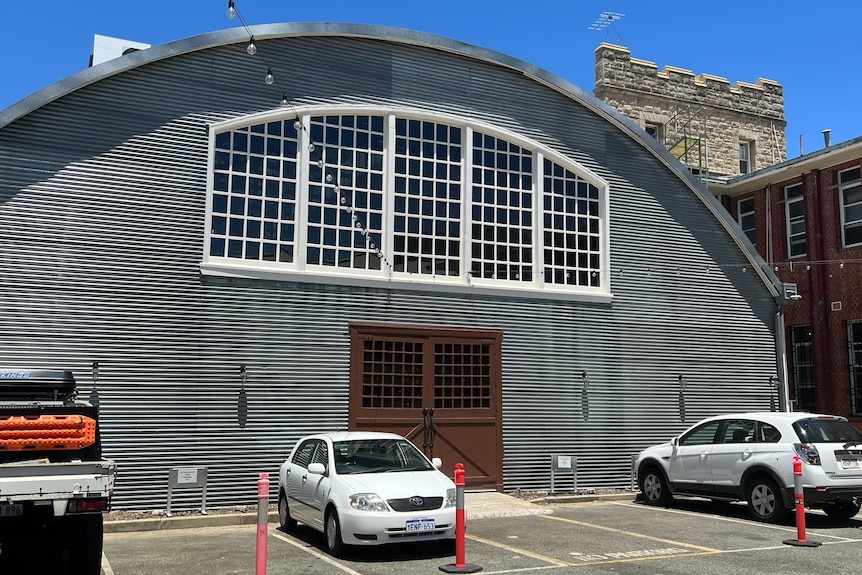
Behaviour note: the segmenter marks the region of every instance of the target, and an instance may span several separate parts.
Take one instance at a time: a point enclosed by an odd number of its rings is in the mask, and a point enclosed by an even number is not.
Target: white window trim
[[[806,240],[806,248],[803,253],[794,255],[790,253],[792,246],[791,241],[793,235],[791,232],[791,221],[790,208],[792,204],[801,202],[803,206],[803,215],[800,217],[805,224],[804,201],[804,196],[800,195],[797,197],[790,198],[788,195],[789,191],[798,187],[802,187],[802,182],[784,187],[785,211],[785,225],[787,240],[787,255],[788,259],[793,259],[807,256],[807,230],[803,230],[802,234]]]
[[[862,178],[852,181],[838,184],[838,197],[840,208],[841,233],[842,247],[845,248],[860,246],[862,242],[858,242],[853,244],[846,243],[846,232],[847,224],[845,214],[846,202],[845,204],[844,194],[847,189],[862,185]],[[860,170],[860,175],[862,175],[862,167],[858,166],[839,171],[836,178],[839,183],[842,174],[854,170]],[[850,223],[857,223],[855,221]]]
[[[747,170],[743,172],[740,165],[740,174],[747,174],[753,171],[752,146],[752,142],[747,140],[740,140],[738,145],[739,155],[739,163],[741,164],[744,159],[747,164]],[[743,148],[746,150],[746,157],[744,158],[741,152]]]
[[[749,197],[738,200],[737,205],[737,222],[742,230],[745,236],[750,240],[752,244],[755,244],[755,241],[748,237],[747,231],[743,224],[743,217],[748,215],[755,216],[756,213],[753,206],[754,202],[752,197]],[[742,203],[747,201],[752,201],[752,207],[751,211],[742,212]],[[755,237],[756,235],[756,225],[750,229],[754,232]]]
[[[215,276],[387,288],[393,287],[430,291],[463,292],[547,299],[559,299],[604,302],[612,302],[610,265],[609,184],[596,174],[572,160],[518,134],[495,126],[453,115],[426,112],[408,108],[363,106],[305,106],[288,109],[279,109],[240,117],[210,125],[208,155],[205,227],[200,268],[202,274]],[[305,238],[307,218],[308,164],[307,147],[302,140],[299,144],[295,249],[294,262],[289,264],[222,257],[210,257],[209,253],[212,210],[215,138],[218,133],[255,124],[299,118],[306,128],[311,116],[349,114],[384,115],[384,227],[392,234],[394,213],[392,202],[395,176],[392,163],[394,151],[394,117],[434,121],[462,127],[462,199],[461,275],[457,277],[420,274],[391,273],[387,270],[362,270],[334,267],[330,270],[321,266],[311,269],[305,265]],[[533,153],[533,282],[521,282],[470,277],[469,252],[471,243],[470,220],[472,133],[474,129],[512,142]],[[600,275],[599,287],[581,286],[561,287],[543,282],[543,225],[542,210],[543,162],[545,158],[560,164],[597,188],[599,193]],[[387,262],[392,262],[392,245],[388,240],[385,244]]]

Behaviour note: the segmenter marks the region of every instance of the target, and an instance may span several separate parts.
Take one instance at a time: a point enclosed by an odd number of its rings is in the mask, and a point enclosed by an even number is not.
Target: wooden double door
[[[502,331],[361,323],[351,323],[349,429],[394,432],[407,437],[429,457],[440,457],[443,462],[442,472],[454,478],[455,463],[464,464],[466,488],[502,490],[501,367]]]

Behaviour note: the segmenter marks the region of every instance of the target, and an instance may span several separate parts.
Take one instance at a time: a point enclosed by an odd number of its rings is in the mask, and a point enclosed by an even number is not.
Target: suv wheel
[[[672,498],[668,485],[661,471],[654,466],[651,465],[644,468],[639,475],[640,488],[646,503],[650,505],[659,506],[668,506]]]
[[[830,519],[841,520],[847,520],[855,516],[860,510],[860,504],[850,503],[840,503],[828,506],[824,508],[824,511]]]
[[[787,514],[787,510],[783,503],[782,496],[775,482],[770,478],[766,476],[760,476],[751,480],[748,485],[748,489],[746,497],[750,512],[755,519],[766,522],[775,523],[779,522],[784,519]]]

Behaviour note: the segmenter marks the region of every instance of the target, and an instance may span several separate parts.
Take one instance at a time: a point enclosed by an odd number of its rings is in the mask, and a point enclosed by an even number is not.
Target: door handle
[[[422,412],[423,418],[423,442],[422,447],[424,448],[428,447],[429,427],[428,413],[429,409],[424,407]]]
[[[430,427],[430,442],[429,447],[433,449],[434,441],[436,438],[436,425],[434,419],[434,408],[429,409]]]
[[[303,475],[301,479],[304,484],[306,482],[308,478],[308,474],[306,473],[307,474]]]
[[[708,456],[708,452],[703,451],[701,452],[700,453],[700,458],[703,459],[707,457]]]

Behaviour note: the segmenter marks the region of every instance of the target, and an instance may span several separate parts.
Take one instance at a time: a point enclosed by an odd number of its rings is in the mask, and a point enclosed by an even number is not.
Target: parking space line
[[[660,511],[668,513],[685,515],[695,517],[706,517],[721,521],[751,526],[754,525],[768,529],[790,533],[796,533],[796,527],[787,527],[759,522],[755,522],[732,518],[701,512],[693,512],[681,510],[657,507],[646,507],[642,505],[627,503],[612,502],[613,505],[623,506],[632,509],[655,511]],[[816,530],[808,529],[806,533],[810,534],[814,533],[818,537],[825,537],[835,539],[842,541],[861,541],[856,539],[833,535]]]
[[[530,551],[503,543],[471,534],[465,534],[466,538],[515,553],[550,563],[556,567],[570,566],[579,564],[571,563],[548,556]]]
[[[650,555],[646,556],[618,558],[599,560],[591,560],[587,562],[571,562],[536,553],[474,535],[470,534],[465,536],[469,539],[533,558],[553,564],[544,568],[567,567],[580,567],[590,565],[599,565],[649,560],[696,556],[718,554],[722,552],[685,544],[678,545],[701,550],[697,552],[678,554]],[[676,544],[675,542],[644,536],[646,538]],[[495,572],[495,573],[516,572],[521,570]],[[538,568],[526,568],[522,571],[534,570]],[[620,533],[634,535],[623,531],[615,530]],[[578,522],[567,520],[563,520],[577,524]],[[540,516],[546,518],[552,518],[552,516]],[[592,525],[584,524],[593,527]]]
[[[537,517],[545,519],[558,521],[610,532],[654,541],[687,548],[693,549],[703,552],[700,554],[708,554],[721,553],[716,549],[710,548],[652,536],[605,526],[598,525],[550,515],[538,515]]]
[[[270,531],[270,535],[294,546],[317,558],[322,560],[349,575],[364,575],[340,563],[329,556],[319,552],[312,548],[304,544],[301,544],[287,537],[276,531]]]

